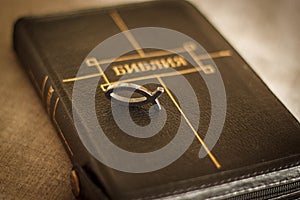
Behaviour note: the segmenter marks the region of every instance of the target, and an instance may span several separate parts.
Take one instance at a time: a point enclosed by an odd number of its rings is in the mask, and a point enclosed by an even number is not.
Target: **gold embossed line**
[[[42,85],[41,93],[42,99],[43,102],[44,100],[44,95],[46,84],[48,80],[48,76],[46,75],[44,78]]]
[[[156,76],[157,79],[164,88],[166,92],[170,98],[181,114],[185,120],[188,125],[191,129],[196,137],[207,153],[211,160],[218,169],[222,168],[221,167],[220,163],[219,163],[214,155],[213,155],[204,142],[197,132],[188,119],[180,107],[170,91],[169,90],[163,81],[159,76]]]
[[[171,49],[167,51],[166,50],[162,50],[146,53],[145,54],[143,58],[152,58],[157,57],[170,55],[175,54],[185,53],[186,51],[186,49],[182,48],[174,48],[176,49]],[[197,59],[203,60],[207,59],[225,57],[231,56],[231,51],[229,50],[224,50],[222,51],[218,51],[205,54],[200,54],[202,55],[197,56]],[[104,59],[99,61],[99,64],[104,64],[116,62],[126,61],[130,60],[128,61],[136,60],[141,58],[140,55],[129,55],[125,56],[122,56],[118,58],[117,59],[113,58]]]
[[[179,75],[194,73],[194,72],[201,71],[201,68],[199,67],[194,67],[196,68],[184,69],[186,70],[181,70],[170,72],[163,73],[150,75],[127,79],[121,80],[114,82],[110,82],[111,85],[121,83],[132,82],[144,80],[157,78],[157,76],[162,77],[167,77]],[[101,84],[101,88],[105,93],[106,89],[105,87],[110,86],[107,84]]]
[[[59,98],[57,97],[55,102],[52,115],[52,119],[56,126],[66,146],[68,151],[69,152],[71,156],[73,156],[73,152],[64,135],[56,119],[56,112],[59,101]]]
[[[110,12],[110,15],[113,20],[115,23],[124,34],[129,41],[141,57],[144,57],[145,55],[144,51],[142,49],[131,33],[128,29],[127,25],[125,24],[123,20],[119,14],[116,10],[114,10]]]
[[[232,55],[230,50],[222,50],[224,51],[219,51],[206,54],[202,54],[197,56],[197,59],[203,60],[213,58],[227,57]],[[187,50],[180,48],[176,49],[170,51],[172,52],[164,51],[162,51],[144,54],[146,58],[150,58],[165,55],[170,55],[176,53],[184,52]],[[130,55],[132,56],[121,57],[117,59],[109,59],[101,60],[100,59],[99,64],[111,63],[112,62],[124,61],[133,59],[137,59],[141,58],[137,55]],[[92,74],[78,77],[72,78],[63,79],[62,81],[63,83],[72,82],[78,80],[82,80],[97,77],[101,76],[101,73],[94,73],[96,74]],[[184,72],[178,71],[178,72],[183,74],[185,73],[184,71],[186,70],[181,70]],[[150,77],[146,76],[145,79],[147,79]],[[197,70],[192,71],[195,72],[199,70]],[[114,84],[114,82],[111,82],[111,84]]]
[[[86,60],[86,62],[89,67],[93,66],[97,66],[96,67],[99,73],[99,75],[101,75],[106,83],[109,85],[110,85],[110,83],[107,77],[101,67],[99,62],[98,62],[96,58],[90,58]]]
[[[49,116],[50,116],[50,111],[51,107],[50,109],[51,101],[54,91],[54,87],[53,89],[52,85],[50,85],[48,90],[46,102],[47,111]]]

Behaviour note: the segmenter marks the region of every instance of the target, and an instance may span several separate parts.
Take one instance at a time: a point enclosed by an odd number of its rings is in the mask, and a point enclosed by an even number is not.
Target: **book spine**
[[[42,58],[40,53],[36,47],[29,32],[26,28],[30,20],[27,20],[27,18],[22,18],[17,21],[15,25],[13,38],[14,46],[15,51],[21,63],[24,67],[37,91],[41,99],[50,118],[58,132],[60,137],[69,156],[72,161],[74,153],[71,142],[70,132],[71,127],[67,127],[68,124],[72,124],[72,120],[68,114],[58,92],[57,88],[54,83],[52,75],[50,76],[46,64]],[[72,131],[75,131],[74,127]]]
[[[56,75],[52,72],[42,56],[42,52],[38,51],[38,44],[35,44],[31,35],[27,27],[31,20],[27,18],[22,18],[17,21],[14,28],[13,38],[14,48],[19,59],[27,72],[41,99],[50,118],[53,123],[68,154],[73,165],[73,169],[71,172],[71,184],[74,195],[80,199],[108,199],[107,194],[103,190],[101,186],[101,180],[99,184],[95,184],[91,179],[90,174],[84,170],[83,166],[89,165],[94,162],[90,155],[83,146],[77,134],[71,115],[62,99],[62,95],[58,89],[59,87],[60,81],[55,82]],[[79,181],[74,183],[72,179],[75,171]],[[77,183],[77,185],[73,185]]]

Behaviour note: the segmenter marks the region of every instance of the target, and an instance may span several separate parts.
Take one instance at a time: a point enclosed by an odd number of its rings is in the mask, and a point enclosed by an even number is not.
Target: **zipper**
[[[254,191],[249,193],[243,194],[228,198],[228,200],[238,200],[243,199],[241,200],[260,199],[300,199],[300,180],[293,182],[276,186],[262,189],[257,191]]]

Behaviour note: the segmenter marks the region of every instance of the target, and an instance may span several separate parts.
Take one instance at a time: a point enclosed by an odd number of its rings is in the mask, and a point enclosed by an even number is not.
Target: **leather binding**
[[[36,17],[25,17],[18,20],[15,25],[14,32],[14,48],[22,65],[28,73],[63,143],[72,163],[79,182],[76,195],[81,199],[147,199],[168,198],[172,199],[237,198],[249,199],[254,198],[268,199],[277,197],[282,198],[287,197],[294,198],[299,197],[299,186],[300,126],[296,120],[241,57],[193,5],[184,1],[155,1],[136,4]],[[110,36],[121,32],[109,14],[116,10],[126,23],[129,29],[147,26],[163,27],[176,30],[186,34],[198,41],[209,52],[227,50],[232,53],[228,56],[214,59],[223,79],[227,96],[227,110],[225,123],[222,134],[212,152],[222,165],[221,169],[216,168],[208,157],[197,159],[200,147],[199,142],[195,139],[191,146],[180,158],[170,165],[157,171],[146,173],[127,173],[118,171],[98,162],[86,149],[81,142],[73,123],[72,114],[71,98],[73,82],[64,83],[62,80],[75,76],[78,69],[86,55],[98,44]],[[173,105],[169,104],[166,96],[161,96],[160,101],[173,116],[164,127],[165,132],[163,136],[155,136],[146,141],[133,140],[120,133],[116,136],[119,130],[113,122],[109,113],[103,111],[108,101],[100,91],[98,112],[98,116],[108,136],[117,138],[112,141],[123,148],[138,152],[147,152],[156,145],[162,146],[168,143],[176,131],[178,120],[180,114]],[[190,74],[185,76],[193,86],[197,95],[209,102],[206,89],[201,86],[203,82],[199,76]],[[200,104],[201,110],[204,114],[200,119],[200,130],[207,130],[210,114],[209,103]],[[140,114],[141,124],[148,120]],[[109,74],[109,78],[113,78],[113,74]]]

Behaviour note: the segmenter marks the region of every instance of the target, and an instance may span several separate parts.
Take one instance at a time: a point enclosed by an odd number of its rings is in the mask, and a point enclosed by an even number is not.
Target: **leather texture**
[[[300,126],[296,120],[251,69],[248,65],[230,45],[192,5],[183,1],[158,1],[133,5],[102,9],[98,9],[50,16],[22,18],[16,23],[14,35],[14,44],[16,52],[24,66],[29,72],[37,89],[70,157],[75,169],[79,175],[81,190],[79,198],[84,199],[152,199],[170,196],[216,186],[250,177],[299,165],[300,145]],[[117,10],[127,25],[129,29],[141,27],[162,27],[172,29],[184,33],[197,41],[209,52],[224,50],[231,50],[232,56],[214,59],[222,77],[227,95],[227,110],[225,124],[221,136],[212,151],[223,167],[219,170],[214,166],[208,156],[202,159],[197,158],[201,144],[195,139],[189,148],[178,160],[166,167],[156,171],[147,173],[128,173],[119,171],[103,165],[92,156],[83,145],[74,126],[72,116],[72,95],[73,83],[62,83],[63,79],[75,77],[79,67],[87,55],[95,46],[109,37],[120,32],[117,26],[109,15],[111,10]],[[162,147],[170,142],[175,135],[182,116],[176,107],[170,100],[167,95],[163,95],[160,99],[161,104],[165,107],[168,117],[166,125],[159,134],[147,139],[138,139],[130,137],[121,131],[114,122],[110,109],[110,105],[103,92],[99,91],[96,96],[96,107],[99,123],[112,142],[124,149],[135,152],[148,152]],[[203,138],[208,128],[211,115],[209,94],[204,81],[199,74],[188,74],[184,77],[190,82],[199,100],[199,108],[201,112],[199,129]],[[150,122],[146,110],[131,109],[131,116],[139,125],[145,125]],[[110,79],[117,79],[110,68],[105,72]],[[176,86],[176,78],[168,81]],[[151,84],[148,86],[153,89],[155,85]]]

